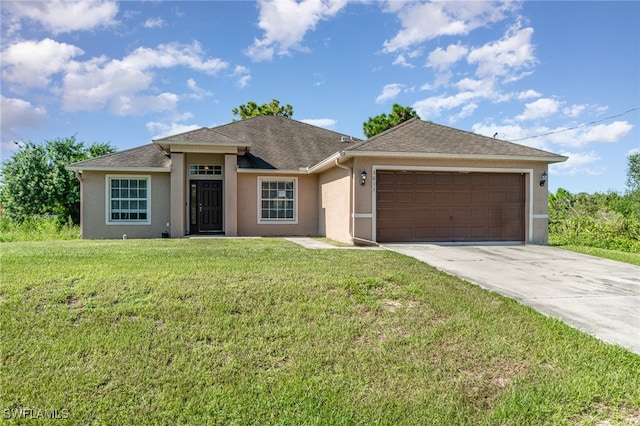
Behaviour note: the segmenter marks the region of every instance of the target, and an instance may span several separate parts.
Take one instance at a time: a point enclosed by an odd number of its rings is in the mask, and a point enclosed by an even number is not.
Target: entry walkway
[[[540,312],[563,321],[606,342],[620,345],[640,355],[640,267],[620,262],[613,261],[546,246],[530,245],[449,245],[427,244],[383,244],[387,249],[413,257],[439,269],[530,306]]]

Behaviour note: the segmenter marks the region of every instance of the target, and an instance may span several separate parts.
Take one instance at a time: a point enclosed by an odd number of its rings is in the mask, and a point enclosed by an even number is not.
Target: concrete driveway
[[[571,252],[551,247],[534,245],[452,245],[403,243],[399,244],[382,244],[387,249],[413,257],[446,272],[460,277],[479,286],[517,300],[532,307],[542,313],[561,320],[570,325],[607,342],[620,345],[640,355],[640,267]]]

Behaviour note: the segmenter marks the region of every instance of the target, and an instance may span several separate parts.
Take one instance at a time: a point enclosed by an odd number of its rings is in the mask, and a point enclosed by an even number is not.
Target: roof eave
[[[527,161],[555,163],[567,161],[568,157],[555,155],[553,156],[503,155],[487,154],[463,154],[441,153],[407,152],[362,151],[344,151],[343,156],[354,157],[380,157],[405,158],[449,159],[484,160],[519,161]]]
[[[117,172],[128,172],[147,173],[151,172],[156,173],[170,173],[172,170],[168,167],[125,167],[103,166],[80,166],[68,165],[64,167],[68,170],[81,172],[88,171]]]
[[[269,169],[247,168],[237,168],[237,173],[243,173],[266,174],[309,174],[307,168],[293,169]]]

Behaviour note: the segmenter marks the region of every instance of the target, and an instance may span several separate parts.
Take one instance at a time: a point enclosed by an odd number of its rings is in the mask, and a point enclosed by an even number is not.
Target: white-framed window
[[[293,224],[297,223],[297,178],[284,178],[258,177],[258,223],[282,223]]]
[[[138,176],[106,175],[106,224],[150,224],[151,208],[151,176]]]
[[[191,164],[189,167],[189,175],[201,175],[218,176],[222,176],[222,165]]]

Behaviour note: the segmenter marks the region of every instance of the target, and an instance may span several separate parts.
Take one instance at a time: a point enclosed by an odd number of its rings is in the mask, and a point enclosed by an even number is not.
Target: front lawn
[[[614,260],[640,266],[640,253],[615,250],[594,247],[575,245],[555,245],[556,247],[576,252],[590,255],[607,259]]]
[[[620,347],[608,345],[518,303],[439,272],[415,260],[391,252],[352,250],[308,250],[280,239],[227,240],[223,239],[182,240],[142,240],[3,243],[0,298],[1,366],[0,404],[6,419],[53,415],[64,417],[55,424],[407,424],[625,424],[640,420],[640,357]]]

